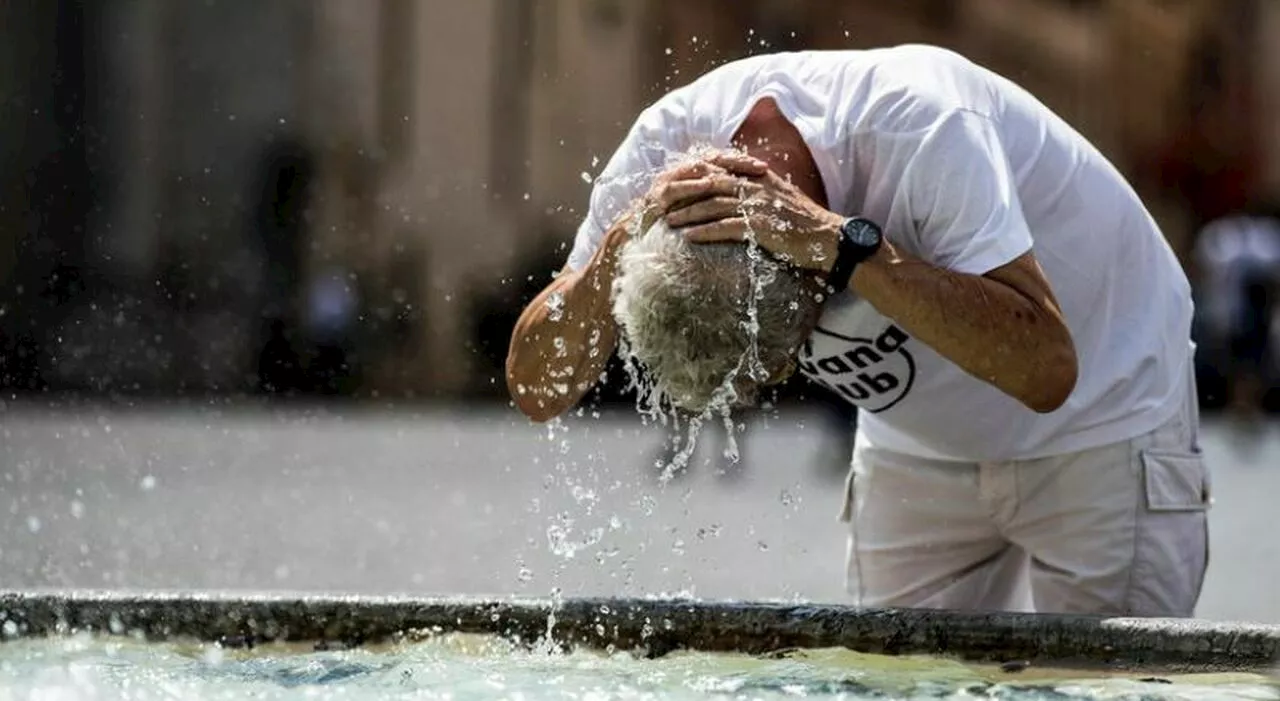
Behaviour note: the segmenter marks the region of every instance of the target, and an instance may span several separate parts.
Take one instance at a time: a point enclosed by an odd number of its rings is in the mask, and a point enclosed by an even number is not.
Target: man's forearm
[[[611,294],[617,253],[625,239],[625,218],[607,233],[601,246],[588,264],[578,271],[564,273],[539,294],[523,311],[514,328],[506,364],[506,376],[509,393],[520,410],[535,420],[544,421],[562,414],[576,404],[598,380],[617,344],[617,331],[611,310]]]
[[[1076,379],[1076,356],[1070,333],[1061,318],[1039,301],[1030,299],[1020,291],[995,279],[949,271],[887,248],[857,267],[850,288],[914,337],[977,378],[986,381],[1037,412],[1051,412],[1063,403],[1074,387]]]

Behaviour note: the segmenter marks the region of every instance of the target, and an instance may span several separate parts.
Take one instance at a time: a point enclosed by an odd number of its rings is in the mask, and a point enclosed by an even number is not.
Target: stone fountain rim
[[[150,640],[191,639],[237,647],[272,642],[313,643],[318,646],[371,644],[454,632],[498,635],[529,643],[545,637],[549,626],[555,641],[568,646],[636,651],[653,658],[678,650],[770,654],[799,649],[844,648],[866,653],[896,655],[938,655],[967,661],[1179,673],[1228,671],[1271,672],[1280,653],[1280,625],[1179,619],[868,608],[822,603],[651,598],[551,598],[460,596],[419,596],[237,591],[39,589],[0,591],[0,640],[65,635],[80,632],[141,637]]]

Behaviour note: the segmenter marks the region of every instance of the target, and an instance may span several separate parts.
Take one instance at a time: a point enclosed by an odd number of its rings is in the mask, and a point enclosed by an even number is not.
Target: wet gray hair
[[[823,288],[814,275],[780,262],[750,243],[692,244],[661,221],[642,234],[634,237],[621,247],[613,289],[613,314],[620,327],[625,357],[645,370],[657,400],[694,414],[755,403],[759,386],[784,378],[822,310]]]

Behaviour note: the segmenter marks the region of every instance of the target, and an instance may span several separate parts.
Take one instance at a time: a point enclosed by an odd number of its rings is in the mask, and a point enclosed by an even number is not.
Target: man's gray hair
[[[620,250],[613,290],[613,313],[621,328],[625,352],[646,370],[656,399],[695,414],[755,403],[758,387],[783,377],[821,312],[823,288],[814,275],[782,263],[751,243],[692,243],[660,221],[647,231],[630,239]]]

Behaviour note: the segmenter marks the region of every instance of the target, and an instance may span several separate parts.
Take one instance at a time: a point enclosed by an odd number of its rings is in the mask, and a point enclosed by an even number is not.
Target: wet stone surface
[[[999,664],[1005,672],[1020,672],[1033,665],[1193,670],[1251,670],[1267,668],[1280,658],[1280,626],[1226,624],[1200,621],[1114,619],[1023,614],[985,614],[916,610],[862,610],[844,606],[646,600],[570,599],[560,601],[258,596],[157,594],[137,595],[118,591],[0,595],[0,610],[12,638],[66,634],[87,630],[155,639],[190,638],[218,643],[229,649],[247,649],[274,641],[305,641],[325,649],[342,649],[377,642],[452,633],[492,634],[532,643],[549,637],[564,646],[638,651],[652,659],[680,650],[735,652],[781,658],[786,650],[845,648],[859,652],[894,655],[936,654]]]

